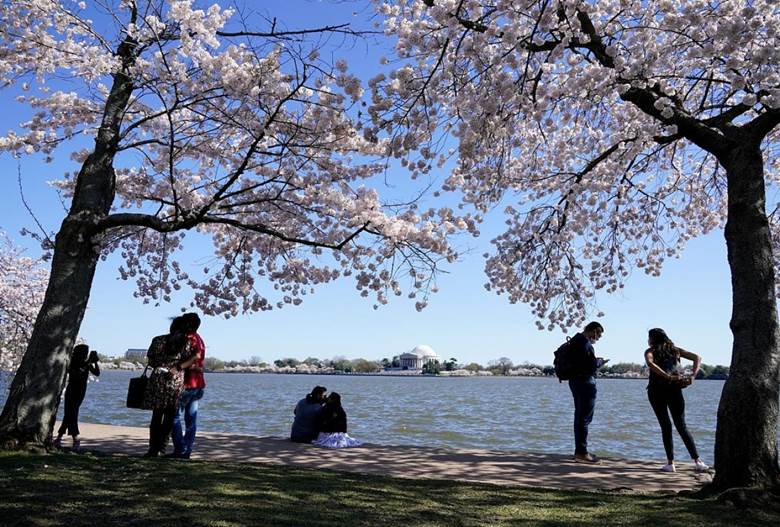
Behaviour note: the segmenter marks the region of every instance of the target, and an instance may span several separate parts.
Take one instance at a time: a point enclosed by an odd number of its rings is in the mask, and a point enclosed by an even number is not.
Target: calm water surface
[[[199,415],[199,428],[203,430],[266,436],[288,437],[295,403],[318,384],[340,393],[349,421],[349,434],[370,443],[419,445],[560,453],[573,452],[572,399],[567,385],[551,378],[499,377],[460,378],[316,375],[236,374],[207,374],[207,387]],[[598,399],[589,439],[591,450],[600,455],[662,460],[664,456],[658,424],[647,400],[645,380],[599,379]],[[137,426],[148,425],[149,412],[124,408],[128,379],[139,372],[104,371],[97,382],[90,382],[80,415],[81,421]],[[687,422],[703,458],[712,461],[717,407],[724,381],[698,381],[685,391]],[[675,435],[676,458],[684,461],[688,456],[679,437]],[[4,386],[0,399],[6,398]]]

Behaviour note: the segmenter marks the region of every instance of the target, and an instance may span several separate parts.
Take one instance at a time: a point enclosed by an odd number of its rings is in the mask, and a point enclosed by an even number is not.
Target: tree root
[[[728,503],[740,509],[757,508],[776,510],[780,511],[780,486],[771,487],[736,487],[725,490],[714,496],[717,501],[724,503]]]
[[[0,450],[21,452],[22,451],[35,454],[45,454],[50,451],[48,447],[39,443],[22,441],[14,437],[0,437]]]

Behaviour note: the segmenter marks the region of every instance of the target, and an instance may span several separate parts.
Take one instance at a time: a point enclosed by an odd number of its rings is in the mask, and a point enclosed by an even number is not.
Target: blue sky
[[[460,362],[486,362],[505,356],[520,364],[525,361],[550,364],[553,351],[564,338],[560,332],[537,331],[527,305],[510,305],[507,299],[485,291],[482,253],[489,249],[489,235],[477,240],[460,240],[472,249],[438,281],[440,292],[432,296],[428,307],[420,314],[414,308],[414,301],[401,297],[392,298],[390,304],[374,311],[371,300],[360,298],[351,280],[323,285],[300,306],[230,319],[205,318],[201,331],[209,354],[226,360],[258,356],[267,361],[283,357],[303,358],[307,356],[381,359],[402,353],[418,344],[429,344],[444,358],[455,357]],[[596,351],[614,362],[641,362],[648,328],[663,327],[678,345],[702,355],[707,364],[729,364],[732,338],[728,327],[731,299],[729,274],[722,232],[716,232],[691,242],[680,259],[668,261],[660,278],[650,278],[637,269],[624,290],[617,295],[599,295],[598,306],[606,314],[600,320],[607,330]],[[186,294],[175,296],[172,303],[154,307],[133,298],[133,283],[118,280],[119,259],[113,256],[99,265],[80,335],[94,348],[108,355],[118,355],[128,348],[145,348],[152,336],[164,332],[169,318],[190,302]],[[7,154],[0,154],[0,191],[3,196],[0,227],[34,256],[39,250],[31,239],[19,237],[19,229],[35,225],[21,202],[17,180],[17,168],[21,169],[25,195],[31,208],[47,230],[55,231],[65,214],[56,194],[46,183],[75,167],[67,161],[67,153],[61,152],[56,163],[45,165],[37,156],[14,160]],[[365,20],[352,2],[300,1],[263,3],[272,14],[292,27]],[[365,77],[372,74],[381,48],[358,43],[348,49],[352,70]],[[14,128],[23,118],[22,108],[13,100],[14,91],[0,91],[0,132]],[[197,250],[183,253],[180,259],[185,266],[200,267],[203,253]],[[483,230],[487,234],[500,226],[501,217],[493,216]]]

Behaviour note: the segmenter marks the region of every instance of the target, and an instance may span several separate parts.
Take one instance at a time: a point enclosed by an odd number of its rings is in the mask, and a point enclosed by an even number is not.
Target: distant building
[[[399,358],[401,369],[414,370],[418,370],[422,369],[423,365],[431,362],[440,361],[440,357],[436,353],[429,345],[419,345],[409,352],[401,354]]]
[[[130,348],[125,352],[124,357],[127,361],[142,362],[146,358],[147,350],[145,349]]]

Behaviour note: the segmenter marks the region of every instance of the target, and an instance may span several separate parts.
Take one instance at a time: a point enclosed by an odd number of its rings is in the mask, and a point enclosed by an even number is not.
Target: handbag
[[[676,386],[682,389],[686,388],[692,384],[693,380],[692,376],[685,375],[673,374],[671,379],[671,383]]]
[[[681,376],[679,381],[678,382],[678,386],[682,389],[686,388],[692,384],[693,380],[694,379],[690,376]]]
[[[149,379],[150,378],[146,375],[149,366],[147,365],[140,377],[130,378],[126,401],[126,405],[128,408],[141,409],[150,409],[149,407],[144,405],[146,391]]]

